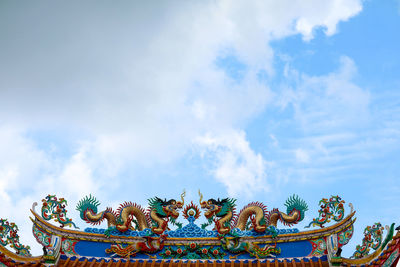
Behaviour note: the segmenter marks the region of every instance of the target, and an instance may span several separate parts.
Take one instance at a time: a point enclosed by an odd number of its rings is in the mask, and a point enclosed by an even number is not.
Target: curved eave
[[[378,250],[377,250],[373,253],[365,257],[358,259],[340,258],[342,259],[338,260],[340,262],[351,266],[356,265],[363,265],[372,261],[376,258],[381,254],[382,250],[380,247]],[[333,261],[334,262],[335,262],[334,258]]]
[[[350,227],[355,221],[353,218],[355,211],[353,211],[341,221],[329,227],[289,234],[282,234],[278,236],[278,239],[273,239],[271,235],[252,237],[243,237],[243,240],[250,240],[254,242],[291,242],[307,240],[312,240],[332,235]],[[111,236],[108,238],[103,234],[89,233],[77,230],[64,229],[53,225],[46,221],[33,210],[31,209],[32,214],[35,216],[35,219],[31,219],[33,223],[48,233],[77,240],[85,240],[99,242],[125,242],[123,243],[135,242],[142,237],[122,236]],[[179,244],[179,242],[184,242],[196,240],[208,242],[219,242],[219,238],[212,237],[174,238],[170,237],[166,242],[166,244],[170,243]]]
[[[20,255],[13,252],[4,247],[5,246],[0,245],[0,255],[2,254],[6,256],[9,260],[10,259],[15,262],[24,263],[38,263],[42,262],[42,256],[33,257],[25,256]]]
[[[354,266],[362,265],[367,266],[381,266],[388,258],[391,254],[396,251],[396,250],[400,252],[400,231],[397,231],[396,235],[392,239],[385,247],[381,247],[371,254],[359,259],[342,258],[332,259],[332,263],[340,263],[341,265]],[[400,255],[400,253],[395,260],[397,262]]]

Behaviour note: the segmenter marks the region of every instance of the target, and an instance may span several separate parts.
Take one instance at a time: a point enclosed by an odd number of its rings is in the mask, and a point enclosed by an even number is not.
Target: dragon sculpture
[[[380,247],[382,243],[383,231],[384,229],[380,222],[378,222],[371,226],[367,226],[364,230],[364,237],[362,241],[362,244],[356,246],[356,250],[352,256],[352,258],[356,258],[356,259],[364,257],[368,254],[371,248],[375,250],[376,250]]]
[[[235,199],[231,199],[227,198],[221,200],[209,199],[207,202],[205,201],[202,202],[202,196],[201,194],[200,203],[201,207],[206,210],[204,214],[207,219],[208,219],[208,223],[202,225],[202,229],[209,225],[214,221],[215,223],[215,227],[219,234],[223,235],[229,233],[231,228],[230,227],[231,222],[232,218],[235,214]],[[221,219],[214,219],[219,218]]]
[[[253,242],[243,242],[240,237],[230,237],[232,238],[224,237],[220,237],[222,248],[231,252],[232,253],[237,254],[246,253],[246,252],[255,257],[258,258],[274,257],[281,253],[281,249],[275,245],[272,246],[267,244],[263,247],[261,247],[257,244]]]
[[[99,201],[94,197],[90,195],[82,199],[78,204],[76,209],[80,212],[80,217],[85,221],[94,225],[99,224],[104,220],[107,220],[108,225],[108,229],[107,233],[114,228],[121,232],[125,232],[130,229],[142,231],[151,227],[152,232],[156,234],[161,234],[168,229],[168,222],[175,224],[175,221],[179,214],[177,210],[182,208],[184,204],[185,191],[181,195],[181,201],[176,201],[175,199],[165,200],[156,197],[149,199],[149,208],[146,210],[136,203],[128,202],[121,204],[117,211],[107,208],[103,211],[98,213],[97,207],[100,205]]]
[[[22,245],[19,240],[18,229],[17,225],[13,222],[10,223],[7,219],[1,219],[0,217],[0,244],[1,246],[5,246],[9,244],[16,252],[18,255],[27,256],[31,256],[30,251],[30,247],[28,246]],[[1,266],[1,261],[0,264]]]
[[[332,219],[337,222],[341,221],[344,217],[344,208],[343,204],[346,202],[343,200],[338,195],[336,196],[332,196],[329,199],[325,198],[321,199],[319,203],[320,206],[318,218],[314,218],[306,228],[308,228],[312,226],[318,226],[323,229],[324,225],[324,224],[329,223]]]
[[[42,218],[46,220],[50,220],[53,219],[59,223],[61,228],[65,226],[72,226],[77,229],[79,228],[73,223],[71,219],[67,217],[67,212],[66,208],[67,202],[64,198],[58,198],[54,195],[49,195],[42,199],[42,208],[41,210]]]
[[[147,236],[143,237],[146,241],[128,245],[128,246],[124,247],[120,244],[115,244],[111,245],[111,247],[105,250],[106,253],[116,255],[120,257],[128,258],[131,257],[135,257],[137,253],[151,254],[156,252],[162,250],[164,246],[164,241],[166,240],[167,236],[163,234],[158,237],[153,237]]]
[[[237,216],[235,213],[235,203],[236,199],[228,198],[220,200],[210,199],[206,201],[203,201],[203,195],[199,192],[201,208],[206,210],[204,214],[208,221],[208,223],[202,225],[203,229],[209,225],[214,221],[216,229],[220,235],[225,235],[235,228],[242,230],[253,230],[257,232],[264,232],[271,226],[276,227],[279,220],[284,224],[290,226],[299,222],[304,219],[305,211],[309,209],[305,201],[294,195],[285,202],[285,206],[287,207],[286,213],[280,212],[277,208],[270,211],[267,210],[266,206],[259,202],[253,202],[244,207]]]

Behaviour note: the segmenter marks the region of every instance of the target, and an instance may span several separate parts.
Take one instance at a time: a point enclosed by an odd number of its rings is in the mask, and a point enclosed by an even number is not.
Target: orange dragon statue
[[[179,215],[177,210],[182,208],[184,204],[185,191],[181,195],[181,201],[177,201],[174,199],[167,200],[156,197],[149,199],[148,198],[149,208],[146,210],[136,203],[128,202],[122,203],[116,212],[111,208],[107,208],[103,211],[98,213],[97,207],[100,205],[99,201],[94,197],[90,195],[82,199],[78,204],[76,209],[80,212],[80,217],[88,223],[94,224],[100,224],[102,221],[107,220],[108,228],[105,234],[109,235],[110,231],[115,229],[121,232],[124,232],[128,230],[137,230],[142,231],[146,229],[151,229],[152,232],[156,234],[161,234],[168,229],[168,222],[176,224],[179,228],[180,224],[175,222]]]
[[[144,253],[144,254],[157,252],[163,249],[164,245],[164,241],[166,240],[167,236],[163,234],[158,237],[153,237],[147,236],[143,237],[146,241],[135,243],[137,244],[131,244],[124,247],[123,245],[119,244],[114,244],[109,248],[105,250],[106,253],[116,255],[124,258],[135,257],[137,253]]]
[[[277,209],[275,209],[268,211],[265,205],[259,202],[254,202],[250,203],[241,210],[237,216],[235,212],[236,199],[231,198],[227,198],[220,200],[210,199],[206,201],[203,201],[203,195],[199,192],[201,208],[205,210],[204,216],[208,219],[208,223],[202,224],[203,229],[215,222],[215,228],[221,236],[227,234],[233,229],[236,228],[242,230],[253,230],[257,232],[264,232],[271,226],[276,227],[279,220],[286,225],[290,226],[299,222],[304,219],[305,212],[308,208],[306,202],[295,195],[289,197],[285,204],[286,208],[286,213],[282,212]]]

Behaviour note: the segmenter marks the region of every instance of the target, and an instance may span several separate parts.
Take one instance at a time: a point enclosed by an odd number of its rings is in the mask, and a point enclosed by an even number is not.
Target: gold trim
[[[370,262],[374,260],[375,258],[379,256],[382,251],[383,251],[382,248],[380,248],[373,253],[365,257],[358,259],[340,258],[338,259],[334,258],[333,257],[331,261],[334,263],[344,263],[348,264],[353,265],[365,264]]]
[[[16,261],[30,262],[35,261],[40,261],[42,258],[42,256],[32,257],[19,255],[11,251],[4,247],[5,246],[0,245],[0,252],[4,254],[8,257]]]

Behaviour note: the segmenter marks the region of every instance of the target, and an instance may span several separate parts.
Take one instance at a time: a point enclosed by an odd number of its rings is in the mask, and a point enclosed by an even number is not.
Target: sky
[[[271,208],[285,209],[285,199],[296,193],[308,203],[309,209],[303,222],[296,226],[301,230],[318,214],[318,203],[321,198],[339,195],[357,211],[354,236],[342,254],[349,257],[362,239],[364,227],[379,221],[383,225],[400,224],[400,163],[400,2],[395,0],[211,1],[72,1],[0,2],[0,217],[16,222],[20,229],[21,243],[31,245],[33,254],[42,253],[32,234],[29,210],[33,202],[40,202],[49,193],[68,199],[68,214],[81,229],[87,227],[75,209],[77,202],[90,192],[101,201],[100,209],[110,206],[116,209],[121,202],[130,201],[145,205],[150,197],[178,198],[185,188],[188,201],[197,202],[199,188],[206,198],[236,197],[239,209],[251,201],[261,201]]]

